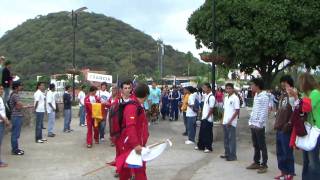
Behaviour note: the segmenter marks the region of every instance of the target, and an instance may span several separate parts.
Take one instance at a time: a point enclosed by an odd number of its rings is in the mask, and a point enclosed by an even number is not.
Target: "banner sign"
[[[110,75],[106,75],[94,73],[88,73],[87,78],[88,81],[103,82],[110,83],[111,85],[112,81],[112,76]]]

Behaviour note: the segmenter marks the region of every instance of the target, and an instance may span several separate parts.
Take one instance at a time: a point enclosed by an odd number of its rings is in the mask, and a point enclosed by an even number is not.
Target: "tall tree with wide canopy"
[[[280,72],[286,68],[295,64],[304,63],[308,67],[314,67],[320,64],[320,0],[216,0],[216,24],[215,29],[217,33],[217,40],[214,46],[212,37],[213,29],[213,15],[212,17],[213,5],[212,0],[206,0],[202,6],[192,14],[188,21],[187,29],[189,33],[195,36],[197,48],[205,46],[211,49],[215,46],[218,50],[219,55],[225,56],[230,61],[232,66],[237,67],[240,65],[240,70],[249,74],[254,70],[258,71],[266,82],[266,84],[270,85],[274,77]]]

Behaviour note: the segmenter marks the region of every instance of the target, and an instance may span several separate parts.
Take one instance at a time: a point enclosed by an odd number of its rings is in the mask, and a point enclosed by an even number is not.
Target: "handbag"
[[[306,151],[312,151],[315,147],[317,143],[319,135],[320,135],[320,129],[314,125],[313,127],[309,122],[305,122],[305,128],[307,132],[307,135],[302,137],[297,136],[296,141],[296,145],[297,147]],[[312,111],[311,114],[313,117]]]
[[[304,122],[307,120],[308,115],[307,113],[303,113],[302,110],[303,101],[301,99],[299,102],[299,105],[295,107],[291,117],[291,122],[296,131],[296,135],[302,137],[306,135],[307,135],[307,131],[306,131]]]

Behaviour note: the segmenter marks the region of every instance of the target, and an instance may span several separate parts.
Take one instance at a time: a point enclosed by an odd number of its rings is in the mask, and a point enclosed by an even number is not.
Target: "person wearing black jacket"
[[[10,88],[12,81],[12,79],[10,69],[11,63],[10,61],[6,61],[5,63],[5,67],[2,71],[2,84],[4,88],[4,102],[7,102],[9,98]]]
[[[72,131],[73,131],[70,127],[70,126],[72,115],[71,107],[72,103],[72,98],[70,92],[71,94],[71,88],[68,84],[65,88],[65,92],[63,96],[64,110],[64,127],[63,132],[67,132],[68,133]]]

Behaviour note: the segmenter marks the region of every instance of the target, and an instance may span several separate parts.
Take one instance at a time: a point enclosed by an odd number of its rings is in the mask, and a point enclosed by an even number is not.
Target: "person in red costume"
[[[145,84],[138,84],[134,90],[134,96],[132,98],[133,103],[128,104],[124,109],[123,114],[123,119],[122,123],[123,125],[123,129],[118,140],[117,148],[119,148],[119,153],[116,158],[116,165],[117,171],[120,176],[120,180],[129,180],[133,175],[135,178],[135,180],[147,180],[146,171],[146,165],[147,164],[143,163],[143,167],[139,168],[130,169],[126,163],[125,164],[126,159],[131,151],[135,150],[137,154],[141,154],[142,149],[146,144],[149,136],[148,127],[148,122],[142,105],[147,98],[149,94],[149,87]]]
[[[100,99],[96,96],[97,87],[93,86],[91,86],[89,92],[84,101],[86,110],[87,129],[87,147],[90,148],[92,147],[92,132],[94,129],[94,135],[95,143],[98,144],[99,144],[99,131],[98,127],[94,127],[94,120],[92,117],[92,108],[91,104],[94,103],[100,103]]]

